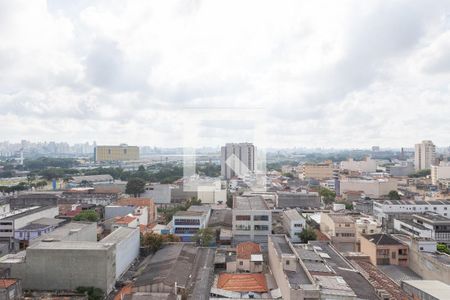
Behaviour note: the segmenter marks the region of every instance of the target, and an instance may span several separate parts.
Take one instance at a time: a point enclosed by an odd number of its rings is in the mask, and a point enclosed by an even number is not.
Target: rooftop
[[[103,243],[83,241],[46,241],[44,240],[33,244],[27,248],[27,251],[34,250],[102,250],[107,250],[113,246],[113,243]]]
[[[33,207],[28,207],[10,211],[11,212],[0,214],[0,219],[5,220],[14,220],[20,218],[43,211],[49,209],[54,208],[54,206],[31,206]]]
[[[427,213],[419,214],[415,214],[414,216],[423,220],[426,221],[433,223],[450,223],[450,219],[440,215],[433,212],[425,212]]]
[[[328,213],[330,214],[326,214],[335,222],[340,223],[355,223],[355,222],[351,216],[343,214],[338,214]]]
[[[80,231],[86,229],[91,226],[97,227],[96,223],[80,221],[73,221],[55,229],[54,231],[45,235],[41,235],[41,236],[33,240],[33,242],[37,242],[44,239],[63,240],[72,233]]]
[[[328,255],[324,260],[328,265],[332,266],[333,270],[335,271],[336,275],[341,276],[354,292],[358,298],[363,299],[378,299],[374,289],[371,285],[361,274],[357,272],[349,262],[332,246],[328,242],[322,241],[310,241],[309,243],[318,251]]]
[[[261,247],[259,244],[252,242],[245,242],[238,244],[236,248],[237,258],[242,259],[250,259],[252,254],[260,254],[261,252]]]
[[[423,291],[431,296],[436,298],[437,299],[448,299],[448,298],[450,294],[450,285],[448,285],[440,281],[436,280],[405,280],[402,284],[406,284],[414,287],[418,289]]]
[[[217,286],[218,288],[230,291],[241,292],[258,292],[263,293],[268,291],[266,279],[264,275],[260,273],[254,274],[235,274],[223,273],[219,275]]]
[[[118,216],[120,217],[115,217],[115,223],[118,224],[128,224],[136,220],[137,218],[133,216]]]
[[[62,219],[48,218],[41,218],[36,220],[30,223],[35,224],[41,224],[46,225],[57,226],[66,221]]]
[[[150,198],[122,198],[117,201],[118,206],[119,205],[126,205],[143,206],[147,206],[149,207],[154,205],[154,203],[152,199]]]
[[[8,288],[13,285],[17,282],[17,279],[2,279],[4,278],[0,279],[0,289],[4,289]]]
[[[232,210],[230,209],[214,209],[211,214],[208,225],[208,227],[213,227],[217,226],[226,227],[232,227]]]
[[[120,227],[112,232],[100,241],[100,242],[105,243],[116,243],[126,239],[128,237],[132,235],[137,231],[140,229],[136,228]]]
[[[293,221],[297,221],[304,220],[304,219],[299,213],[296,209],[289,209],[284,211],[284,216],[288,218],[289,220]]]
[[[39,229],[43,230],[52,226],[43,224],[30,223],[23,227],[15,230],[18,231],[35,230],[39,230]]]
[[[373,234],[369,235],[361,235],[365,238],[371,242],[377,245],[403,245],[401,242],[395,239],[389,235],[387,234]]]
[[[425,201],[419,200],[421,201],[407,200],[376,200],[373,202],[377,203],[380,203],[386,205],[450,205],[450,201],[448,200],[439,200]]]
[[[239,210],[267,210],[269,209],[263,198],[260,196],[240,196],[236,197],[235,202],[233,208]]]

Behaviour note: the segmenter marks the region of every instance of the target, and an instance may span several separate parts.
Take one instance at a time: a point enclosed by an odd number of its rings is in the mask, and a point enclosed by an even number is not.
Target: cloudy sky
[[[174,1],[72,0],[0,1],[0,140],[18,141],[22,139],[79,142],[95,140],[99,143],[126,143],[139,145],[178,146],[190,142],[213,147],[227,141],[254,141],[274,147],[368,147],[374,145],[385,147],[411,146],[422,139],[430,139],[440,146],[450,145],[450,0],[416,1],[412,0],[394,1],[214,1],[186,0]]]

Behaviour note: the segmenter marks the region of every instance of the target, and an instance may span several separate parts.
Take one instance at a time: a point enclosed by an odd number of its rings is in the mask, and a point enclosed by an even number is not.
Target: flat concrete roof
[[[97,242],[77,241],[52,241],[48,242],[42,241],[32,245],[27,248],[27,251],[35,249],[44,250],[107,250],[115,245],[113,243],[101,243]]]
[[[301,221],[305,219],[299,214],[299,212],[295,209],[288,209],[283,212],[284,216],[288,218],[289,220],[294,221]]]
[[[119,228],[115,230],[108,235],[99,242],[104,243],[117,243],[122,241],[126,239],[130,236],[134,234],[136,233],[134,232],[139,232],[139,228],[119,227]]]
[[[80,231],[96,223],[89,222],[73,221],[55,229],[55,230],[45,235],[42,235],[34,240],[33,239],[33,243],[36,242],[46,239],[62,240],[67,237],[70,233],[76,231]]]
[[[412,286],[418,289],[423,291],[431,296],[436,298],[439,299],[448,299],[450,294],[450,285],[448,285],[440,281],[436,280],[404,280],[402,283]]]
[[[233,209],[242,210],[269,210],[269,209],[263,198],[260,196],[238,196],[235,201]]]

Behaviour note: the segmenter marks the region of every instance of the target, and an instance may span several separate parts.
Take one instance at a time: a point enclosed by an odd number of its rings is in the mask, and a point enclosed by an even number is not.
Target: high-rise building
[[[418,170],[430,169],[431,165],[435,164],[436,156],[436,148],[432,141],[428,140],[425,140],[420,143],[415,145],[415,168],[418,172]]]
[[[117,161],[138,160],[139,158],[139,147],[135,146],[129,146],[125,144],[122,144],[118,146],[96,146],[94,149],[94,153],[95,161]]]
[[[221,176],[225,179],[229,179],[235,176],[243,176],[247,174],[251,173],[255,171],[255,146],[251,143],[228,143],[221,148]]]

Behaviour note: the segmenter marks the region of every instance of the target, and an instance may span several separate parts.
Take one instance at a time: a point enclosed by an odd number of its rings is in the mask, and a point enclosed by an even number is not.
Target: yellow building
[[[333,163],[330,161],[326,161],[322,163],[307,163],[303,165],[302,165],[301,169],[300,178],[303,179],[307,179],[312,178],[320,180],[333,178],[333,177],[335,170]]]
[[[138,160],[139,158],[139,147],[135,146],[129,146],[125,144],[122,144],[118,146],[97,146],[94,151],[95,161],[117,161]]]

